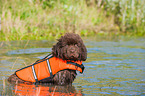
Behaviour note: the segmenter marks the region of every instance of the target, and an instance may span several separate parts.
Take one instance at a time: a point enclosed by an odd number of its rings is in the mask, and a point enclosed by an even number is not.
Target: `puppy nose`
[[[70,50],[71,53],[74,53],[75,50]]]
[[[74,47],[73,49],[72,47],[70,50],[71,53],[74,53],[75,51]]]

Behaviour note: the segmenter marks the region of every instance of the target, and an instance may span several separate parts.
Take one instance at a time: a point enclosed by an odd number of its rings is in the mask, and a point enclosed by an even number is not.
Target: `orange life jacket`
[[[21,79],[25,81],[34,82],[39,82],[39,81],[47,78],[52,77],[58,72],[62,70],[69,69],[73,70],[77,70],[81,72],[79,73],[83,73],[84,67],[82,63],[82,61],[74,61],[72,62],[71,60],[71,62],[57,58],[50,55],[49,56],[41,60],[36,61],[34,64],[27,66],[16,71],[15,74]]]

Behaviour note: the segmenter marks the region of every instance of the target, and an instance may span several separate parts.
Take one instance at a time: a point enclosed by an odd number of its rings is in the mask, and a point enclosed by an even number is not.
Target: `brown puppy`
[[[65,35],[60,38],[56,44],[56,45],[53,46],[52,51],[52,56],[59,58],[63,60],[74,61],[85,61],[87,57],[87,51],[85,46],[80,36],[76,34],[72,33],[66,33]],[[76,75],[76,70],[64,69],[66,70],[62,70],[56,73],[53,77],[54,78],[50,78],[43,80],[39,81],[39,83],[47,83],[59,85],[65,85],[72,84],[72,83],[74,80],[77,74]],[[9,82],[15,82],[28,83],[32,83],[27,81],[22,80],[19,78],[14,74],[12,74],[8,79]]]

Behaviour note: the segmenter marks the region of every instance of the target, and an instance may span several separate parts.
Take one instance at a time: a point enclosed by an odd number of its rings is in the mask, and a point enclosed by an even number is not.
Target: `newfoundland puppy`
[[[85,46],[80,36],[74,33],[67,33],[59,39],[58,38],[58,42],[53,46],[52,50],[51,57],[50,56],[50,55],[46,57],[43,59],[37,61],[33,64],[29,66],[25,67],[21,69],[20,70],[24,69],[28,67],[33,67],[38,63],[45,64],[40,62],[44,61],[44,63],[47,59],[54,57],[56,58],[54,60],[58,59],[62,62],[67,62],[67,63],[61,66],[64,67],[64,69],[62,68],[60,68],[58,72],[51,74],[52,70],[50,68],[49,71],[51,76],[48,78],[43,79],[38,81],[37,77],[35,73],[37,73],[38,72],[34,72],[33,68],[32,69],[33,72],[31,72],[34,76],[34,80],[37,80],[37,83],[44,83],[59,85],[67,85],[72,84],[72,83],[76,77],[77,73],[76,74],[76,70],[80,71],[82,73],[84,69],[84,67],[82,63],[80,64],[75,63],[77,62],[81,62],[86,60],[87,56],[87,51]],[[15,72],[15,73],[11,75],[8,79],[9,82],[30,83],[28,84],[35,83],[36,83],[29,80],[28,81],[23,79],[21,79],[26,76],[27,72],[22,74],[22,76],[18,76],[18,71]],[[55,61],[54,61],[52,65],[57,69],[62,64],[58,65],[54,64]],[[65,67],[63,66],[67,66],[68,62],[70,62],[71,62],[69,67]],[[41,72],[43,76],[46,72],[43,75],[43,72]],[[80,67],[80,70],[78,70],[79,68],[77,67]],[[41,71],[44,69],[39,70]],[[51,63],[50,60],[49,62]],[[39,65],[38,68],[39,69]],[[20,71],[19,73],[21,73]],[[23,77],[21,78],[19,77]],[[48,62],[47,63],[48,65]]]

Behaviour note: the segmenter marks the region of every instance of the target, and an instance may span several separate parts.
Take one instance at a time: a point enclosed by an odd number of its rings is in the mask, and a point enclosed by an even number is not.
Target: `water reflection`
[[[73,86],[58,86],[42,85],[36,85],[20,84],[16,84],[18,85],[13,85],[12,91],[13,95],[26,96],[66,96],[70,95],[74,96],[75,95],[82,96],[82,95],[81,91],[79,91],[77,92]]]
[[[55,88],[55,92],[60,94],[64,93],[70,95],[70,93],[76,95],[92,95],[96,96],[101,95],[117,95],[115,96],[122,95],[145,95],[145,43],[145,39],[143,38],[122,38],[117,38],[110,40],[99,37],[98,38],[94,37],[96,38],[84,38],[85,44],[87,46],[88,54],[88,58],[86,62],[84,62],[85,68],[84,74],[78,74],[74,82],[73,83],[73,87],[60,86],[52,86],[36,85],[38,86],[32,85],[23,85],[19,84],[14,86],[15,85],[9,85],[9,84],[6,80],[8,77],[10,75],[16,70],[32,63],[39,59],[43,58],[44,57],[51,52],[51,48],[54,42],[50,41],[19,41],[7,42],[3,42],[3,44],[0,43],[0,56],[0,87],[1,93],[6,93],[6,95],[15,95],[19,93],[24,94],[20,92],[30,89],[33,91],[30,93],[35,93],[35,95],[42,92],[47,94],[51,93],[51,96],[53,93]],[[1,78],[5,77],[5,80]],[[15,89],[20,89],[18,90]]]

